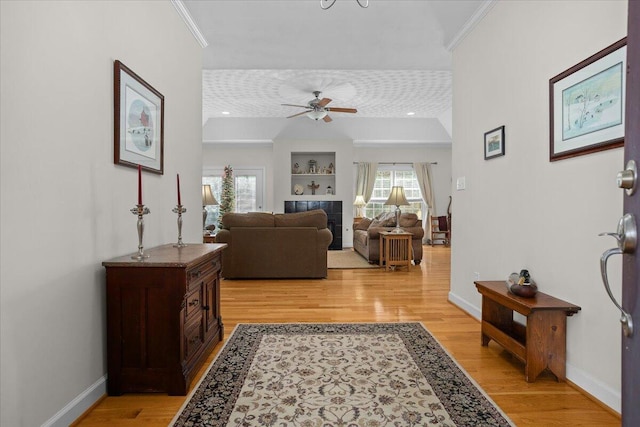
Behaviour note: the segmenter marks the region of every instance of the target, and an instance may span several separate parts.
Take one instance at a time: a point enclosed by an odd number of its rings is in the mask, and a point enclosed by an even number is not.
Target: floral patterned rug
[[[346,427],[407,426],[509,426],[513,425],[464,372],[420,323],[370,323],[364,324],[239,324],[171,425],[177,426],[289,426],[312,427],[342,426]]]

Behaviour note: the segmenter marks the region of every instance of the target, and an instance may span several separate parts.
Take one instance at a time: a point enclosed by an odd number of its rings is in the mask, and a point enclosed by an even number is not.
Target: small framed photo
[[[117,59],[114,63],[114,163],[135,168],[139,165],[144,169],[154,173],[163,174],[164,122],[164,96],[156,90]]]
[[[550,79],[549,84],[550,110],[550,162],[623,146],[624,133],[626,76],[626,37],[600,51],[576,65]]]
[[[497,128],[487,132],[484,135],[484,159],[486,160],[500,156],[504,156],[505,152],[505,126],[501,126]]]

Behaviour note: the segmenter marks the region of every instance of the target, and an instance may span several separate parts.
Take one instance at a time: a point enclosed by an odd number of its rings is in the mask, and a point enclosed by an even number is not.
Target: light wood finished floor
[[[517,426],[620,426],[620,418],[569,384],[556,382],[551,374],[543,373],[535,383],[525,383],[523,373],[523,365],[492,341],[488,347],[481,347],[479,322],[447,301],[450,273],[450,249],[440,246],[425,246],[424,259],[420,266],[388,272],[376,269],[344,270],[330,270],[326,280],[223,281],[221,288],[221,309],[227,338],[237,323],[342,322],[380,322],[421,321],[458,362],[489,395]],[[107,397],[101,401],[75,425],[86,426],[166,426],[184,402],[185,397],[172,397],[161,394],[128,394],[118,397]],[[221,346],[219,344],[200,372],[200,377]]]

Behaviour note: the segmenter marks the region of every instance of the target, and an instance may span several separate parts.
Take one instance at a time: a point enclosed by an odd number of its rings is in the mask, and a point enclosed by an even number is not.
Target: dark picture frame
[[[625,37],[554,77],[549,80],[550,139],[550,162],[624,146],[626,66],[626,37]]]
[[[120,61],[115,59],[114,64],[114,164],[137,168],[139,164],[145,170],[162,175],[164,171],[164,96]]]
[[[505,127],[504,125],[484,133],[484,159],[486,160],[505,155]]]

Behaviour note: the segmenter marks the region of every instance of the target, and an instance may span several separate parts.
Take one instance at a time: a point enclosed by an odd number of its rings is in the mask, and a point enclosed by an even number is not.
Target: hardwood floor
[[[450,273],[450,249],[440,246],[425,246],[423,261],[420,266],[388,272],[377,269],[345,270],[329,270],[328,279],[316,280],[223,281],[221,288],[221,309],[227,338],[237,323],[343,322],[378,322],[421,321],[427,328],[517,426],[620,426],[621,422],[618,416],[567,383],[558,383],[550,373],[544,373],[533,383],[525,383],[523,364],[504,351],[492,341],[488,347],[481,347],[479,322],[447,301]],[[186,398],[155,394],[127,394],[119,397],[107,397],[101,401],[75,425],[84,426],[167,426]],[[202,375],[221,345],[217,346],[198,376]]]

